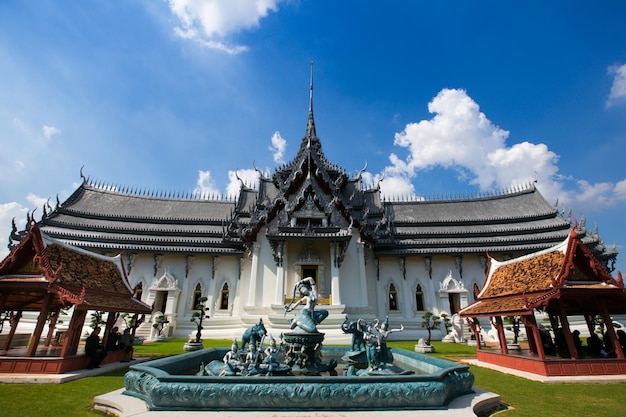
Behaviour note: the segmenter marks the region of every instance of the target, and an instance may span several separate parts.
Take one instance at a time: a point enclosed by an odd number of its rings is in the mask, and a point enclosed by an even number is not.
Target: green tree
[[[197,332],[195,338],[195,343],[201,343],[201,332],[203,328],[202,325],[204,319],[209,317],[207,313],[209,308],[204,306],[207,300],[207,297],[203,296],[198,299],[197,305],[195,306],[195,310],[192,314],[191,321],[196,323],[197,327]]]
[[[517,344],[519,336],[521,320],[519,316],[506,316],[505,315],[504,320],[506,323],[511,325],[511,328],[514,334],[514,337],[513,344]]]
[[[435,329],[440,325],[441,321],[441,317],[430,312],[426,312],[422,317],[421,326],[427,329],[428,333],[427,345],[430,345],[431,341],[431,331]]]

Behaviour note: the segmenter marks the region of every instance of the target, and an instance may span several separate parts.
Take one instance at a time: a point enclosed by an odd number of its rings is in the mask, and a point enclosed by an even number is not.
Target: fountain
[[[307,304],[291,319],[290,331],[281,335],[279,346],[271,335],[269,345],[263,350],[264,333],[260,340],[250,339],[247,352],[240,351],[235,340],[231,349],[210,348],[131,366],[125,377],[125,395],[142,399],[151,411],[254,411],[285,412],[302,410],[311,411],[408,410],[445,410],[454,399],[471,393],[474,379],[467,366],[400,349],[391,350],[385,342],[389,333],[404,329],[389,329],[388,320],[369,322],[360,319],[351,323],[347,318],[341,328],[365,343],[365,348],[356,342],[350,347],[329,346],[322,349],[324,334],[318,331],[317,326],[329,313],[316,308],[317,296],[313,279],[306,278],[295,285],[292,302],[284,308],[287,314],[302,304]],[[296,293],[302,297],[295,301]]]

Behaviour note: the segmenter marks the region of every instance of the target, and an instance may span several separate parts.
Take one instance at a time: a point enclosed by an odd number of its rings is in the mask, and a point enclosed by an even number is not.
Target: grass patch
[[[102,416],[102,414],[93,410],[93,398],[98,395],[106,393],[123,387],[123,376],[127,370],[126,368],[105,375],[86,378],[62,384],[10,384],[0,385],[0,416],[35,416],[42,415],[54,417],[65,417],[70,416],[85,417]]]
[[[506,374],[496,371],[476,366],[470,366],[470,370],[475,376],[475,386],[482,389],[499,394],[503,403],[507,404],[510,408],[500,415],[508,417],[531,417],[578,416],[582,415],[610,417],[621,417],[626,415],[626,402],[623,397],[626,383],[616,384],[545,384]],[[465,357],[476,357],[476,348],[461,344],[434,342],[435,352],[431,355],[440,357],[444,359],[453,360]],[[411,341],[393,341],[388,343],[391,348],[395,347],[413,351],[415,342]]]
[[[451,357],[476,356],[476,348],[468,346],[465,344],[434,342],[430,344],[435,347],[435,352],[430,355],[442,357]],[[392,348],[400,348],[414,352],[414,348],[417,342],[413,341],[389,341],[388,346]]]
[[[144,356],[159,357],[170,356],[184,353],[183,346],[189,339],[178,338],[176,339],[170,339],[164,342],[151,342],[135,346],[135,352],[134,356]],[[218,347],[220,348],[225,347],[229,348],[233,341],[223,340],[204,340],[203,344],[205,348],[208,347]]]
[[[626,415],[626,402],[623,398],[626,384],[544,384],[505,374],[485,368],[470,366],[470,370],[475,376],[475,386],[501,395],[502,401],[512,407],[498,416],[515,417],[542,417],[587,415],[592,416],[615,417]],[[52,417],[76,416],[81,417],[95,417],[104,415],[93,410],[93,397],[124,387],[123,377],[128,368],[124,368],[101,376],[96,376],[57,385],[18,385],[10,384],[0,385],[0,416],[25,416],[44,415]],[[136,355],[160,357],[182,354],[186,339],[171,339],[166,342],[155,342],[137,346]],[[460,344],[433,342],[436,352],[431,355],[449,359],[475,356],[475,348]],[[394,341],[389,343],[390,347],[414,351],[415,341]],[[230,347],[232,340],[204,340],[204,347]]]

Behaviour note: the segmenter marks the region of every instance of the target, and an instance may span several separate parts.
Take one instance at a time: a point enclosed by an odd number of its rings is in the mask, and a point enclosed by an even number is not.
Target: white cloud
[[[606,103],[609,107],[620,102],[626,101],[626,64],[622,64],[621,66],[616,65],[609,67],[608,72],[610,75],[614,75],[613,83]]]
[[[411,197],[415,196],[415,190],[413,185],[410,181],[410,179],[404,176],[392,176],[384,178],[380,185],[381,194],[387,197],[394,199],[405,197]]]
[[[216,197],[221,195],[218,188],[216,187],[215,182],[211,177],[211,171],[204,171],[200,170],[198,176],[197,185],[193,192],[197,196],[204,198],[210,198],[214,196]]]
[[[526,142],[507,148],[505,143],[510,133],[492,123],[480,109],[478,105],[464,90],[454,89],[444,89],[428,104],[429,112],[436,114],[432,119],[408,124],[403,131],[395,135],[395,144],[407,148],[410,154],[403,160],[394,153],[389,157],[393,165],[388,171],[397,174],[405,174],[412,178],[418,171],[438,166],[466,170],[470,175],[470,182],[484,190],[494,187],[505,187],[534,180],[538,176],[550,179],[557,171],[555,163],[558,157],[543,144],[536,145]]]
[[[284,152],[286,148],[287,143],[285,139],[281,137],[280,132],[276,131],[273,135],[271,139],[271,145],[268,149],[273,152],[273,158],[276,163],[280,163],[284,162],[283,159]]]
[[[613,191],[615,187],[614,184],[605,182],[592,184],[585,180],[580,180],[577,182],[579,191],[575,197],[578,202],[585,203],[586,206],[595,209],[601,209],[611,204],[611,200],[614,198]]]
[[[616,184],[614,189],[616,197],[620,200],[626,200],[626,179],[624,179]]]
[[[26,200],[30,202],[34,207],[40,209],[38,210],[42,210],[44,205],[48,202],[48,199],[41,197],[29,192],[26,197]]]
[[[235,54],[247,50],[246,46],[236,45],[230,46],[223,42],[223,39],[243,29],[251,29],[259,26],[260,19],[266,17],[270,11],[277,11],[277,6],[282,0],[167,0],[171,11],[178,19],[180,25],[175,28],[175,34],[184,39],[193,39],[198,41],[210,48],[220,50],[230,54]]]
[[[495,125],[480,110],[479,105],[462,89],[443,89],[428,105],[429,111],[435,115],[431,119],[407,124],[402,132],[396,133],[394,144],[407,149],[409,154],[404,159],[394,153],[389,156],[391,165],[384,169],[386,176],[380,188],[388,195],[402,195],[410,191],[407,183],[419,172],[435,167],[451,168],[459,171],[469,182],[483,190],[498,188],[507,188],[537,180],[537,186],[549,203],[557,200],[566,205],[574,205],[583,210],[598,210],[609,207],[626,198],[626,179],[617,183],[590,183],[585,180],[573,180],[570,176],[560,174],[557,164],[559,156],[542,143],[538,144],[523,142],[507,146],[508,132]],[[626,65],[622,68],[626,76]]]
[[[61,134],[61,130],[53,126],[43,125],[42,130],[43,134],[46,139],[49,140],[53,137],[52,136]]]
[[[26,217],[28,209],[15,202],[11,202],[7,203],[0,203],[0,236],[4,238],[0,245],[0,260],[4,259],[9,254],[8,246],[8,237],[10,236],[11,230],[12,220],[15,219],[16,226],[18,230],[23,230],[26,224]]]
[[[229,183],[226,192],[227,196],[231,198],[238,196],[243,182],[246,187],[254,188],[258,189],[259,177],[259,172],[255,169],[243,169],[245,170],[228,171]]]

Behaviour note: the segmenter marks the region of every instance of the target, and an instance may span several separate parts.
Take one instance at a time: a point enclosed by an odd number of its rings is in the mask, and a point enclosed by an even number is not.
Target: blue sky
[[[40,218],[45,200],[66,199],[80,181],[81,166],[85,176],[114,186],[227,196],[238,184],[234,172],[251,184],[254,180],[254,166],[269,172],[293,157],[304,134],[308,109],[310,61],[314,61],[314,108],[317,131],[327,157],[353,174],[367,164],[366,182],[375,183],[385,174],[380,187],[388,198],[468,193],[506,188],[535,180],[548,202],[586,222],[588,230],[597,226],[606,245],[625,251],[626,171],[623,167],[626,144],[626,5],[624,1],[424,2],[402,1],[260,0],[126,0],[65,2],[58,0],[23,2],[9,0],[0,3],[0,239],[6,243],[12,217],[23,227],[27,211],[38,207],[34,218]]]

